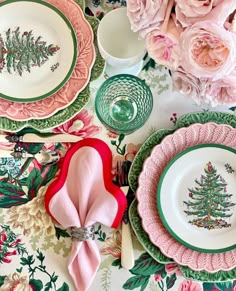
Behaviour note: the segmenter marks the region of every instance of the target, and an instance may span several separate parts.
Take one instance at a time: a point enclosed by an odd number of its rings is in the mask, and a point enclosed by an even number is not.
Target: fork
[[[130,204],[131,200],[133,200],[134,195],[132,191],[129,186],[128,179],[128,175],[131,163],[131,162],[127,161],[121,162],[118,161],[117,166],[117,171],[116,182],[121,188],[126,195],[128,204],[128,206],[125,211],[122,222],[122,233],[121,254],[121,264],[123,268],[128,269],[126,270],[131,269],[134,265],[134,259],[133,248],[132,239],[129,221],[128,214],[128,208]]]

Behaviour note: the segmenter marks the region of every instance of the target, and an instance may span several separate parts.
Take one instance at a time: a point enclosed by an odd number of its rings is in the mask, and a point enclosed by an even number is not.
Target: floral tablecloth
[[[67,231],[55,226],[45,210],[44,203],[44,194],[48,184],[58,173],[65,152],[71,145],[66,143],[60,144],[23,144],[17,144],[32,153],[36,153],[43,147],[57,150],[61,156],[61,160],[58,165],[42,166],[31,158],[19,161],[4,158],[0,158],[0,290],[36,290],[43,290],[72,291],[76,290],[67,270],[67,260],[71,247],[71,239]],[[83,138],[94,137],[103,139],[110,147],[113,153],[113,165],[115,170],[117,161],[132,161],[143,142],[156,130],[162,128],[173,128],[179,117],[185,113],[201,111],[224,111],[234,114],[235,108],[198,106],[177,92],[173,92],[170,76],[168,70],[156,64],[151,60],[146,60],[144,68],[138,77],[145,79],[153,92],[154,100],[154,108],[151,116],[143,128],[128,136],[118,136],[107,131],[101,124],[95,115],[94,100],[97,89],[105,79],[104,76],[90,83],[91,95],[90,101],[85,108],[70,120],[53,130],[53,132],[74,134]],[[113,230],[97,224],[95,234],[102,258],[101,265],[93,283],[89,290],[104,291],[137,290],[161,291],[168,290],[199,291],[236,290],[236,281],[216,283],[193,281],[188,280],[183,277],[177,265],[173,263],[165,265],[160,264],[153,260],[144,250],[133,234],[133,239],[135,255],[135,265],[129,272],[120,266],[121,244],[121,229]],[[87,3],[86,12],[100,18],[109,10],[125,5],[125,0],[92,0]],[[13,148],[14,144],[1,144],[1,148]]]

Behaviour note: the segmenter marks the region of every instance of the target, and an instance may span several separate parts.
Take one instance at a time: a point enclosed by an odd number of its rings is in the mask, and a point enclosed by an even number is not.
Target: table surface
[[[20,290],[11,288],[5,283],[7,278],[20,282],[25,286],[25,290],[31,290],[29,282],[33,283],[37,290],[76,290],[67,270],[67,259],[70,252],[71,240],[66,231],[59,228],[55,228],[52,221],[47,214],[44,207],[44,194],[47,186],[58,170],[56,166],[42,168],[32,159],[25,161],[15,161],[11,159],[0,159],[0,168],[1,176],[7,177],[17,189],[28,193],[27,203],[18,206],[1,203],[0,213],[0,290]],[[153,111],[148,121],[141,129],[119,141],[117,136],[107,131],[97,119],[94,108],[94,100],[97,89],[105,80],[104,76],[90,83],[91,97],[86,107],[71,120],[56,128],[53,132],[64,132],[77,135],[83,138],[94,137],[104,140],[109,146],[113,153],[113,165],[119,160],[128,160],[132,162],[142,143],[155,131],[162,128],[173,128],[179,117],[186,113],[204,111],[222,111],[234,114],[234,108],[199,106],[179,93],[172,91],[171,79],[168,71],[165,67],[148,62],[139,77],[146,80],[152,91],[154,98],[154,106]],[[100,250],[102,261],[98,272],[89,290],[103,291],[136,290],[174,290],[195,291],[206,290],[210,291],[223,290],[233,290],[234,282],[216,283],[207,283],[187,280],[181,274],[176,264],[169,264],[164,267],[165,271],[163,277],[153,269],[152,261],[133,234],[134,249],[136,262],[141,265],[138,273],[126,270],[120,267],[121,241],[121,230],[107,228],[97,223],[96,228],[96,241]],[[98,17],[110,10],[126,4],[124,0],[95,0],[87,2],[90,12]],[[49,144],[46,148],[56,148],[63,156],[70,144]],[[146,261],[145,268],[141,264],[142,259]],[[4,192],[4,188],[0,184],[0,189]],[[6,147],[1,143],[1,148]]]

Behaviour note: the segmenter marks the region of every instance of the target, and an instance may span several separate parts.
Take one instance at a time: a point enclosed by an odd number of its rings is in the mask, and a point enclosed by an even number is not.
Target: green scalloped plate
[[[152,134],[143,144],[136,155],[134,160],[132,163],[129,174],[129,184],[132,190],[135,192],[137,188],[139,175],[142,170],[143,163],[150,154],[154,146],[162,141],[163,138],[172,133],[179,128],[188,126],[195,123],[201,123],[214,122],[220,124],[227,124],[235,128],[236,128],[236,118],[233,114],[218,112],[199,112],[197,113],[191,113],[181,116],[173,129],[161,129]],[[139,241],[146,251],[156,260],[161,263],[166,264],[174,261],[163,255],[159,249],[151,243],[148,236],[142,228],[142,223],[137,211],[137,202],[135,199],[129,208],[129,214],[131,225]],[[220,271],[213,273],[209,273],[205,271],[194,271],[185,266],[179,266],[180,269],[184,277],[189,279],[210,282],[220,282],[235,279],[236,275],[236,268],[229,271]]]
[[[26,127],[31,127],[39,131],[46,131],[62,124],[68,120],[72,118],[82,110],[86,106],[89,101],[90,94],[89,83],[82,92],[80,92],[74,102],[64,109],[60,110],[55,114],[49,117],[44,119],[38,120],[33,119],[28,121],[16,121],[9,119],[5,117],[0,117],[0,130],[11,132],[15,132],[20,130]],[[96,59],[93,67],[91,73],[90,81],[97,79],[102,73],[104,69],[105,63],[100,54],[98,49],[96,37],[95,36],[94,42],[96,53]],[[86,16],[85,17],[90,24],[95,35],[97,31],[99,20],[94,17]],[[85,10],[85,0],[75,0],[77,4],[81,7],[84,12]]]

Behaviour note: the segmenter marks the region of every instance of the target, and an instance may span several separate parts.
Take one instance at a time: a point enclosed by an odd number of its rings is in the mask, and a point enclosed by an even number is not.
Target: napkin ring
[[[92,226],[84,227],[71,227],[71,235],[72,241],[79,241],[94,240],[95,238],[95,229],[94,225],[90,225]]]

